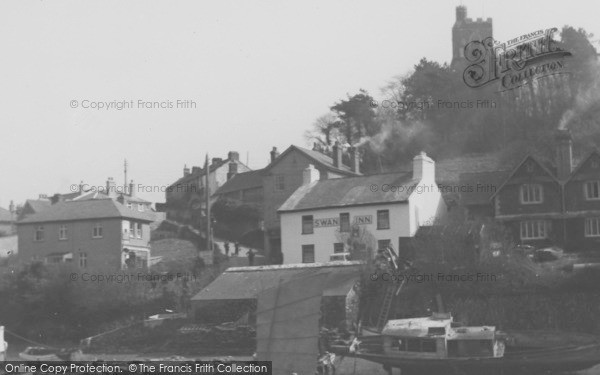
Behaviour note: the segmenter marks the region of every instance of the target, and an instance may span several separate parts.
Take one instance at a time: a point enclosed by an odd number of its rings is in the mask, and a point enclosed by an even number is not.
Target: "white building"
[[[278,210],[281,223],[283,264],[324,262],[340,258],[334,254],[348,253],[350,239],[361,237],[359,241],[372,244],[367,246],[381,248],[389,244],[398,249],[403,238],[414,236],[420,226],[430,226],[444,217],[446,212],[446,207],[435,181],[435,162],[423,152],[413,159],[413,171],[342,178],[326,180],[319,180],[319,172],[311,166],[304,170],[303,183]]]

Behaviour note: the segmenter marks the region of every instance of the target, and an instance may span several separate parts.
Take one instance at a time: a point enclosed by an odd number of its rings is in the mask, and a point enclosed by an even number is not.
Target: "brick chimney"
[[[351,166],[352,171],[356,173],[360,173],[360,162],[359,153],[357,148],[353,146],[352,145],[349,149],[349,153]]]
[[[112,177],[108,177],[106,184],[106,193],[109,197],[113,198],[117,196],[117,188],[116,183]]]
[[[337,140],[333,146],[333,152],[332,154],[333,164],[336,168],[341,169],[342,165],[342,148],[339,142]]]
[[[280,154],[278,150],[277,151],[277,147],[273,147],[272,150],[271,152],[270,150],[270,159],[272,163]]]
[[[303,185],[306,185],[319,180],[320,176],[320,172],[317,169],[316,170],[312,164],[309,164],[307,168],[303,170]]]
[[[239,161],[239,153],[235,151],[230,151],[228,154],[228,160],[232,162],[235,161]]]
[[[416,155],[413,159],[413,180],[419,181],[424,180],[428,182],[435,182],[435,163],[432,159],[428,157],[426,153],[422,151],[419,155]]]
[[[238,172],[238,164],[234,162],[230,162],[232,163],[229,163],[229,170],[227,174],[227,180],[228,180],[235,176]]]
[[[567,128],[563,130],[558,130],[555,137],[556,141],[556,158],[557,176],[559,180],[563,181],[567,179],[570,175],[572,171],[573,166],[572,155],[572,137],[570,132]]]
[[[185,177],[189,175],[190,173],[190,169],[186,166],[188,165],[184,165],[183,173],[183,177]]]
[[[212,158],[212,162],[211,165],[215,165],[223,161],[223,159],[221,158]]]
[[[133,180],[131,180],[129,184],[129,190],[128,195],[132,197],[135,197],[135,185]]]

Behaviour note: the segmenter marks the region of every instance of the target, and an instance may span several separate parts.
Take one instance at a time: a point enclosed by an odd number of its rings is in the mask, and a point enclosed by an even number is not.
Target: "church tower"
[[[488,17],[485,21],[479,18],[474,22],[471,18],[467,18],[467,8],[462,5],[456,7],[456,20],[452,29],[452,41],[453,53],[451,65],[454,69],[459,69],[467,63],[464,57],[464,48],[469,43],[476,40],[480,41],[488,37],[493,37],[492,19]]]

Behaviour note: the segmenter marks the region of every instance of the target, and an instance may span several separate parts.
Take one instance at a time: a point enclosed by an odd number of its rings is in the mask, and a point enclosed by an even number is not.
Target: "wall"
[[[313,234],[302,234],[302,216],[313,214],[313,219],[338,218],[340,213],[350,212],[350,223],[353,224],[356,216],[367,215],[372,215],[372,223],[360,226],[368,231],[377,240],[389,239],[394,247],[398,247],[399,237],[411,236],[409,207],[408,203],[394,203],[390,204],[348,207],[286,213],[281,214],[282,251],[284,255],[284,264],[302,263],[302,245],[314,244],[315,248],[315,262],[326,262],[330,261],[330,255],[334,253],[334,243],[338,243],[350,235],[346,233],[340,235],[339,226],[333,227],[314,227]],[[383,210],[387,208],[390,212],[390,229],[377,230],[377,210]]]
[[[69,252],[73,253],[73,261],[74,265],[79,265],[79,252],[86,252],[88,268],[93,267],[107,268],[116,270],[120,269],[121,255],[121,238],[122,224],[120,219],[104,219],[102,220],[89,220],[73,222],[35,223],[18,225],[19,249],[19,258],[28,261],[34,258],[42,260],[50,253]],[[44,225],[44,240],[39,242],[34,241],[34,228],[38,225]],[[92,238],[93,227],[96,222],[102,223],[103,229],[103,238]],[[59,240],[59,225],[67,224],[68,230],[68,240]],[[145,233],[149,241],[149,228],[146,224]]]

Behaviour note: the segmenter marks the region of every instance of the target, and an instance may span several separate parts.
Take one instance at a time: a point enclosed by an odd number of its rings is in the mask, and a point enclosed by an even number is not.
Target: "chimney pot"
[[[129,196],[134,197],[135,197],[135,185],[133,180],[131,180],[129,186]]]
[[[557,132],[555,137],[556,141],[556,159],[557,175],[558,179],[562,181],[567,179],[572,172],[573,167],[572,152],[572,139],[571,132],[567,129],[559,129]]]
[[[271,152],[270,153],[271,162],[273,162],[280,154],[277,148],[278,147],[273,147]]]
[[[351,164],[352,171],[356,173],[360,173],[360,166],[359,153],[357,148],[353,146],[352,145],[349,149],[350,160]]]
[[[430,158],[429,158],[425,152],[421,151],[421,153],[413,158],[413,180],[418,181],[426,180],[424,181],[435,183],[435,162]]]
[[[334,166],[339,169],[341,169],[342,165],[342,149],[339,142],[337,140],[333,146],[333,153],[332,157]]]
[[[190,173],[190,169],[186,166],[188,165],[184,165],[183,174],[184,177],[188,176]]]

